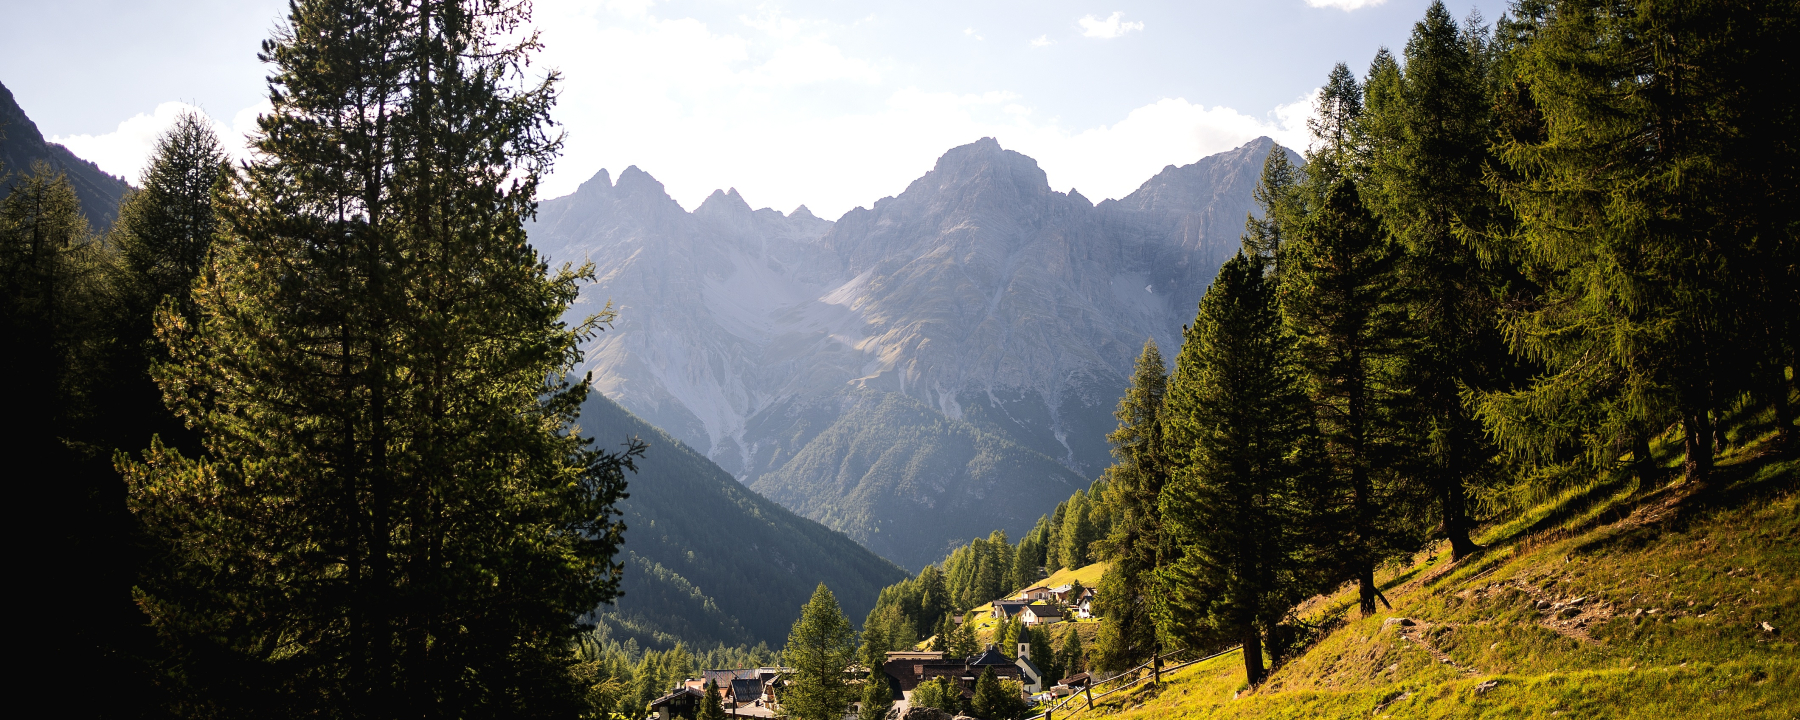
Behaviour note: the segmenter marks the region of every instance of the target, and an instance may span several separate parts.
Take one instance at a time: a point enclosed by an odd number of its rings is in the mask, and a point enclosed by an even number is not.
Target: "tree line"
[[[1099,656],[1114,667],[1159,649],[1241,643],[1251,684],[1292,653],[1308,628],[1291,614],[1297,601],[1351,582],[1364,615],[1384,604],[1373,570],[1441,538],[1456,561],[1480,550],[1471,533],[1482,514],[1520,506],[1600,470],[1627,469],[1643,483],[1675,479],[1706,486],[1716,451],[1750,438],[1728,436],[1721,420],[1734,412],[1768,413],[1778,444],[1794,448],[1795,287],[1793,97],[1758,90],[1770,73],[1790,78],[1793,64],[1778,45],[1800,17],[1794,4],[1525,2],[1489,28],[1476,15],[1459,25],[1438,2],[1429,8],[1398,57],[1383,49],[1360,79],[1341,64],[1327,77],[1303,167],[1272,151],[1255,195],[1263,213],[1248,220],[1242,252],[1224,265],[1202,302],[1168,377],[1148,345],[1121,412],[1113,484],[1128,501],[1101,551],[1115,563],[1100,593],[1106,613]],[[1681,468],[1672,477],[1656,464],[1650,444],[1660,437],[1680,446]]]
[[[1240,253],[1225,264],[1203,298],[1170,372],[1157,346],[1146,343],[1110,436],[1117,462],[1090,489],[1090,544],[1056,559],[1110,561],[1095,603],[1103,621],[1090,658],[1100,667],[1122,670],[1160,651],[1241,645],[1252,684],[1299,648],[1312,628],[1292,615],[1296,602],[1350,583],[1364,615],[1384,603],[1374,570],[1441,539],[1456,561],[1480,551],[1473,532],[1482,518],[1533,502],[1602,471],[1626,471],[1643,484],[1676,480],[1706,486],[1717,451],[1751,439],[1726,432],[1726,416],[1760,415],[1780,448],[1796,448],[1793,409],[1797,306],[1795,101],[1792,93],[1769,92],[1794,78],[1794,64],[1781,45],[1800,20],[1796,3],[1665,4],[1519,0],[1491,27],[1476,14],[1459,24],[1439,2],[1429,7],[1399,55],[1381,49],[1362,77],[1340,63],[1326,78],[1302,164],[1277,146],[1265,161]],[[952,586],[932,569],[884,593],[878,610],[922,621],[1018,590],[1036,579],[1007,569],[999,535],[958,550],[945,562],[1004,579]],[[1068,524],[1044,523],[1012,552],[1017,567],[1028,543]],[[1658,464],[1652,445],[1676,446],[1679,468]]]
[[[33,672],[91,671],[114,688],[82,709],[88,714],[201,717],[568,716],[595,712],[578,651],[582,616],[618,594],[619,501],[640,444],[615,454],[595,450],[572,427],[588,382],[574,373],[581,342],[606,326],[610,312],[570,324],[562,320],[587,269],[549,267],[524,237],[538,182],[561,147],[551,117],[556,75],[527,81],[529,4],[507,0],[431,0],[401,5],[363,0],[301,0],[262,47],[272,109],[259,119],[250,161],[233,167],[203,119],[188,115],[160,139],[142,182],[104,233],[89,227],[65,178],[45,167],[11,169],[0,211],[0,313],[20,424],[7,440],[21,467],[16,528],[43,550],[28,557],[19,579],[37,588]]]

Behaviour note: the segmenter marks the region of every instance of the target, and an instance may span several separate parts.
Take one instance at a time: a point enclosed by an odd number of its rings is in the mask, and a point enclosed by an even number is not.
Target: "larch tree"
[[[164,404],[162,392],[150,375],[151,365],[170,360],[166,345],[155,337],[155,313],[166,302],[189,326],[198,321],[198,312],[189,290],[204,269],[219,223],[212,201],[215,187],[232,173],[223,146],[203,116],[191,112],[178,115],[174,124],[159,137],[142,177],[142,188],[129,193],[120,206],[118,218],[106,239],[118,255],[113,267],[111,329],[114,344],[106,355],[106,413],[113,417],[110,447],[135,452],[148,446],[153,435],[189,454],[201,452],[197,439]]]
[[[845,671],[857,659],[853,628],[829,589],[821,582],[802,610],[801,617],[794,623],[781,658],[793,671],[786,676],[788,684],[780,699],[783,711],[787,716],[807,720],[841,720],[847,706],[856,699],[857,692],[845,679]]]
[[[1515,349],[1545,369],[1526,389],[1485,394],[1479,414],[1507,450],[1539,462],[1554,462],[1571,449],[1596,466],[1620,456],[1620,440],[1680,425],[1688,479],[1704,484],[1718,446],[1717,417],[1745,393],[1786,398],[1795,345],[1793,94],[1767,90],[1794,77],[1791,42],[1797,19],[1794,3],[1608,3],[1579,0],[1538,7],[1508,25],[1505,57],[1529,121],[1502,138],[1494,182],[1519,227],[1499,244],[1519,257],[1542,292],[1503,319]]]
[[[724,720],[727,716],[721,698],[721,690],[715,681],[709,680],[703,686],[703,696],[696,714],[696,720]]]
[[[182,714],[263,717],[423,714],[483,717],[567,714],[585,702],[570,670],[579,617],[618,594],[618,509],[635,444],[619,455],[596,450],[572,428],[588,383],[570,377],[584,342],[606,318],[563,324],[582,271],[550,270],[524,236],[538,181],[560,146],[549,120],[555,75],[526,83],[523,69],[536,46],[526,4],[509,0],[435,0],[405,5],[359,0],[302,0],[263,47],[272,109],[258,120],[257,157],[215,200],[221,230],[192,294],[193,317],[165,310],[158,326],[171,358],[153,371],[166,397],[205,446],[202,458],[154,444],[139,460],[121,459],[133,510],[174,559],[139,592],[156,630],[184,661],[174,681]]]

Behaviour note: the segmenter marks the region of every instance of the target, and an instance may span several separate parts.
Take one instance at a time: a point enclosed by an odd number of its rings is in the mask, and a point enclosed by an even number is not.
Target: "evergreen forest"
[[[1278,145],[1268,153],[1237,253],[1218,270],[1176,349],[1144,344],[1108,437],[1115,463],[1016,540],[995,529],[912,575],[743,487],[708,461],[592,391],[580,348],[616,320],[611,304],[587,317],[570,313],[592,266],[553,265],[526,238],[540,182],[561,152],[555,72],[527,71],[539,45],[525,0],[295,0],[261,49],[272,109],[258,119],[251,160],[234,164],[204,118],[188,114],[160,137],[140,187],[123,193],[114,218],[85,208],[121,182],[45,162],[0,167],[0,334],[7,338],[14,521],[28,687],[100,677],[105,691],[76,693],[67,714],[113,717],[641,717],[648,703],[706,668],[782,666],[791,718],[885,717],[893,695],[880,668],[887,652],[924,647],[966,657],[982,646],[968,613],[1057,574],[1100,564],[1093,634],[1003,621],[990,639],[1010,657],[1023,645],[1051,679],[1237,650],[1228,697],[1254,693],[1345,626],[1393,612],[1411,564],[1440,552],[1453,572],[1500,557],[1489,530],[1599,488],[1623,498],[1672,497],[1724,512],[1784,491],[1793,508],[1800,306],[1800,161],[1792,38],[1800,37],[1800,2],[1517,0],[1493,23],[1431,4],[1402,48],[1380,51],[1365,72],[1340,64],[1325,74],[1302,163]],[[966,697],[948,682],[920,684],[913,704],[1000,719],[1029,715],[1018,684],[987,671]],[[1777,633],[1797,618],[1788,586],[1771,618],[1742,626],[1744,656],[1792,646]],[[1792,572],[1793,514],[1742,542],[1783,552],[1767,572]],[[669,450],[635,505],[628,485],[652,459],[645,437]],[[1751,684],[1796,679],[1792,664],[1749,673]],[[755,564],[790,568],[773,582]]]
[[[1794,94],[1764,91],[1792,78],[1796,66],[1781,45],[1800,21],[1795,4],[1522,2],[1490,25],[1478,15],[1459,21],[1433,3],[1398,53],[1383,48],[1362,75],[1340,63],[1327,74],[1302,165],[1277,148],[1268,154],[1239,252],[1219,270],[1171,362],[1149,341],[1117,411],[1113,466],[1015,543],[996,530],[886,591],[864,625],[896,638],[957,640],[953,616],[1014,593],[1065,567],[1107,563],[1095,603],[1100,626],[1085,651],[1073,629],[1041,655],[1056,672],[1121,671],[1164,655],[1194,657],[1242,647],[1239,676],[1252,689],[1346,620],[1392,609],[1377,576],[1441,545],[1454,563],[1484,555],[1476,530],[1616,476],[1646,496],[1668,487],[1707,498],[1724,492],[1715,459],[1741,446],[1789,459],[1799,448],[1793,409],[1800,294]],[[1313,604],[1343,588],[1353,602],[1321,615]]]

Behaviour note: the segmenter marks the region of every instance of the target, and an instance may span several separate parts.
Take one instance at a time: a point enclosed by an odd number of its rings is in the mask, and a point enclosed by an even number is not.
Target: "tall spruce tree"
[[[1226,263],[1202,300],[1198,316],[1188,332],[1169,390],[1166,421],[1175,471],[1161,501],[1171,542],[1179,549],[1178,559],[1158,572],[1162,590],[1181,611],[1167,618],[1168,631],[1194,647],[1203,647],[1220,633],[1243,644],[1247,682],[1258,685],[1264,677],[1263,639],[1309,588],[1297,586],[1295,568],[1305,549],[1300,547],[1301,527],[1307,520],[1296,511],[1306,506],[1296,500],[1314,480],[1305,448],[1312,429],[1311,410],[1290,338],[1284,333],[1272,283],[1264,279],[1262,264],[1241,254]]]
[[[853,628],[829,589],[820,582],[791,631],[781,659],[793,670],[787,677],[788,684],[781,698],[781,705],[787,716],[807,720],[841,720],[847,706],[857,698],[857,691],[845,681],[845,670],[856,658]]]
[[[1057,654],[1057,660],[1054,664],[1060,668],[1061,677],[1069,677],[1087,670],[1087,655],[1084,650],[1079,632],[1075,626],[1071,625],[1065,632],[1062,645]]]
[[[183,713],[196,715],[371,716],[408,712],[474,717],[566,714],[584,703],[569,668],[578,617],[617,594],[622,525],[615,520],[630,456],[595,452],[571,427],[589,386],[566,379],[601,317],[568,328],[559,319],[576,296],[579,272],[549,270],[524,237],[538,178],[560,145],[548,122],[554,78],[515,87],[535,44],[525,4],[503,0],[433,0],[407,5],[349,0],[298,1],[261,54],[272,66],[269,113],[259,119],[258,157],[219,199],[220,238],[192,295],[195,319],[165,311],[158,330],[172,357],[154,371],[166,395],[205,444],[204,459],[154,444],[140,462],[122,461],[135,513],[174,556],[168,571],[144,582],[141,601],[161,634],[184,660],[176,679]]]
[[[1543,293],[1505,320],[1516,349],[1546,369],[1527,389],[1487,394],[1480,416],[1506,449],[1536,461],[1554,461],[1571,448],[1593,464],[1611,463],[1631,437],[1659,433],[1673,421],[1682,427],[1687,478],[1704,483],[1714,460],[1717,415],[1746,391],[1784,386],[1792,359],[1794,301],[1792,93],[1769,93],[1767,87],[1793,77],[1791,38],[1796,25],[1794,3],[1698,4],[1569,0],[1524,15],[1509,27],[1506,64],[1517,77],[1530,121],[1504,139],[1499,151],[1508,172],[1496,175],[1496,185],[1521,224],[1503,248],[1522,257]]]
[[[1156,651],[1156,636],[1149,577],[1161,563],[1162,551],[1158,499],[1167,480],[1168,464],[1164,455],[1160,415],[1166,391],[1166,367],[1154,340],[1147,340],[1135,365],[1132,381],[1114,414],[1120,426],[1108,436],[1116,462],[1105,471],[1106,487],[1104,502],[1113,521],[1109,535],[1096,544],[1100,558],[1112,562],[1100,585],[1098,603],[1101,607],[1102,626],[1095,646],[1103,668],[1125,669]]]
[[[1411,548],[1404,519],[1408,512],[1394,476],[1398,452],[1394,413],[1400,395],[1394,379],[1396,360],[1404,348],[1403,317],[1394,296],[1394,253],[1359,191],[1367,154],[1358,137],[1357,123],[1362,113],[1362,86],[1341,63],[1332,72],[1322,95],[1319,117],[1310,123],[1315,145],[1309,152],[1305,183],[1300,189],[1304,217],[1293,230],[1280,260],[1280,304],[1288,329],[1294,334],[1336,486],[1347,490],[1349,511],[1341,554],[1349,578],[1359,584],[1359,606],[1364,614],[1374,613],[1379,595],[1373,576],[1375,565]]]
[[[1441,2],[1434,2],[1414,27],[1400,67],[1384,51],[1371,69],[1364,126],[1370,161],[1367,198],[1398,247],[1396,302],[1401,303],[1411,337],[1396,384],[1405,395],[1400,412],[1407,445],[1417,449],[1404,458],[1406,474],[1422,484],[1433,497],[1454,559],[1461,559],[1477,549],[1470,537],[1469,488],[1489,483],[1497,475],[1497,450],[1462,397],[1464,392],[1497,388],[1507,375],[1509,354],[1498,329],[1499,269],[1482,260],[1466,233],[1489,226],[1496,203],[1482,176],[1490,161],[1487,78],[1489,43],[1478,19],[1460,29]]]

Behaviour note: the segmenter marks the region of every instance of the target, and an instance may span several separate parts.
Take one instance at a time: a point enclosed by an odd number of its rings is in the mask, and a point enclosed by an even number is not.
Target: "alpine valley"
[[[569,196],[543,201],[530,231],[533,244],[557,261],[594,262],[597,278],[572,311],[590,314],[611,301],[618,321],[584,348],[595,385],[610,399],[704,455],[757,493],[838,531],[907,569],[936,561],[954,546],[999,527],[1016,537],[1111,463],[1105,435],[1118,424],[1111,414],[1146,338],[1172,350],[1218,267],[1237,250],[1256,179],[1273,144],[1267,137],[1182,167],[1169,166],[1126,197],[1094,204],[1076,191],[1053,191],[1036,161],[986,138],[951,150],[903,192],[829,222],[806,210],[753,209],[735,190],[717,191],[689,213],[651,175],[630,166],[614,180],[604,169]]]

